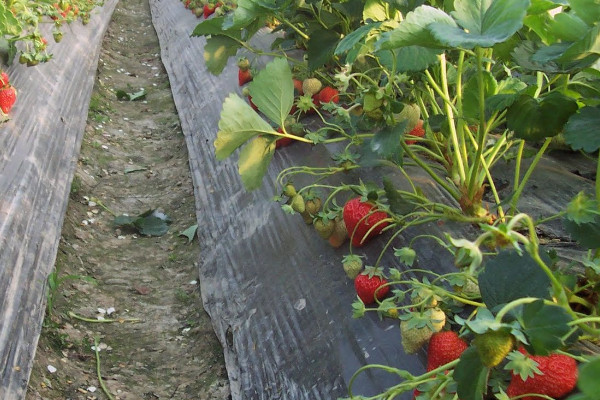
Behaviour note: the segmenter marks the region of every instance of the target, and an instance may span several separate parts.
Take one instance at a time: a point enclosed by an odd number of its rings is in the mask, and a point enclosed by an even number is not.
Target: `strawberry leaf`
[[[523,26],[523,21],[530,3],[530,0],[457,0],[454,4],[455,10],[451,13],[458,24],[438,23],[432,24],[428,27],[436,38],[450,47],[457,47],[471,49],[475,47],[491,47],[508,39]]]
[[[185,236],[188,240],[188,244],[192,242],[193,239],[196,235],[198,228],[198,224],[195,224],[180,232],[178,236]]]
[[[366,36],[368,35],[371,30],[378,28],[381,24],[380,22],[376,22],[363,25],[343,38],[337,45],[334,51],[334,55],[339,55],[344,53],[350,50]]]
[[[238,165],[241,178],[244,185],[247,190],[253,190],[261,186],[262,180],[267,170],[275,150],[275,144],[273,140],[260,136],[255,138],[241,149]]]
[[[575,240],[582,246],[589,249],[594,249],[600,247],[600,216],[589,222],[584,222],[578,223],[569,219],[564,219],[564,224],[567,231],[571,236]]]
[[[265,121],[241,98],[236,94],[232,94],[224,100],[219,125],[219,130],[217,134],[217,138],[214,143],[216,150],[216,156],[218,160],[223,160],[233,153],[236,149],[249,140],[258,135],[274,132],[271,126]]]
[[[466,118],[472,118],[474,119],[479,117],[479,100],[481,93],[478,82],[478,75],[473,75],[465,84],[463,91],[463,112]],[[498,87],[496,80],[490,72],[486,71],[482,71],[483,79],[483,92],[486,99],[496,94]]]
[[[456,27],[456,24],[450,16],[441,10],[433,7],[424,5],[417,8],[413,11],[408,13],[405,20],[400,23],[396,28],[390,31],[382,33],[380,38],[375,45],[376,49],[394,49],[413,45],[431,48],[442,48],[444,47],[439,40],[434,37],[428,28],[429,25],[435,23]]]
[[[254,78],[249,87],[250,94],[253,102],[263,114],[265,114],[271,121],[279,126],[283,126],[286,118],[289,114],[293,104],[294,98],[294,88],[291,70],[286,60],[282,58],[278,58],[266,65]]]
[[[590,26],[595,25],[600,18],[600,7],[598,7],[597,1],[591,0],[569,0],[569,7],[574,11],[576,15],[584,21]]]
[[[599,216],[598,205],[597,201],[589,198],[584,192],[580,192],[567,204],[567,213],[566,218],[578,224],[592,222]]]
[[[482,400],[485,392],[490,369],[482,364],[480,357],[475,347],[471,346],[461,354],[460,359],[454,370],[454,378],[457,383],[457,394],[461,400]]]
[[[520,256],[515,250],[507,251],[506,249],[487,261],[483,271],[478,278],[482,299],[490,310],[514,300],[524,297],[550,298],[550,280],[544,272],[531,257],[527,252]]]
[[[561,132],[569,117],[576,112],[578,107],[575,100],[558,92],[554,92],[541,99],[537,99],[525,94],[521,95],[508,109],[507,116],[507,127],[515,132],[515,136],[527,140],[535,141],[554,136]]]
[[[235,56],[238,50],[241,46],[237,41],[229,37],[221,35],[213,35],[207,39],[204,49],[204,59],[208,70],[213,74],[217,75],[221,73],[227,64],[229,57]]]
[[[583,107],[578,113],[571,116],[565,126],[564,133],[565,141],[575,150],[583,150],[587,152],[594,152],[600,148],[600,135],[598,135],[598,126],[600,126],[600,106],[594,107]]]
[[[572,319],[565,309],[559,306],[544,304],[543,300],[539,300],[532,303],[526,304],[523,308],[520,320],[525,335],[528,339],[530,344],[525,346],[529,353],[537,355],[547,355],[552,351],[557,349],[564,345],[562,338],[572,329],[568,324]]]
[[[600,392],[600,381],[598,378],[600,375],[600,357],[596,357],[591,361],[581,366],[578,379],[577,386],[589,399],[595,398]]]
[[[319,30],[311,33],[311,37],[308,43],[308,48],[307,52],[308,58],[308,67],[312,72],[330,61],[340,40],[340,34],[332,30]]]

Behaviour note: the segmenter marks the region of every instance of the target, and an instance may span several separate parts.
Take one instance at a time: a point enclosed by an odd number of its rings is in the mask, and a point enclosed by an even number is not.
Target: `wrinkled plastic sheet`
[[[44,315],[47,278],[53,269],[72,180],[86,123],[88,107],[93,86],[101,42],[117,0],[107,0],[103,7],[95,9],[88,25],[84,26],[79,22],[64,26],[64,38],[58,45],[49,40],[48,47],[55,60],[30,68],[15,62],[6,70],[18,92],[17,101],[10,114],[12,119],[0,126],[0,242],[0,386],[0,399],[8,400],[24,398]],[[52,22],[41,27],[41,32],[51,37]]]
[[[278,172],[292,165],[324,166],[328,164],[332,149],[298,143],[276,151],[261,189],[249,193],[244,190],[237,171],[236,156],[223,161],[215,160],[214,145],[222,103],[230,92],[240,92],[237,82],[237,68],[233,58],[220,76],[213,76],[206,69],[203,59],[204,38],[190,37],[192,30],[200,21],[176,0],[150,0],[153,19],[160,42],[163,62],[168,72],[175,101],[187,143],[195,189],[199,240],[201,248],[200,279],[204,307],[211,316],[215,331],[223,346],[233,399],[333,399],[348,395],[349,380],[358,368],[370,363],[394,366],[418,374],[425,371],[425,350],[410,356],[402,351],[398,322],[380,319],[373,313],[361,319],[352,319],[351,303],[356,299],[352,281],[346,278],[341,266],[341,257],[348,252],[348,246],[334,250],[297,216],[286,215],[271,198],[278,192],[275,183]],[[555,160],[544,160],[524,196],[524,202],[533,212],[541,214],[561,209],[572,196],[591,182],[566,170]],[[455,270],[447,251],[426,240],[416,240],[413,245],[418,254],[418,267],[443,273]],[[357,378],[353,384],[354,394],[373,395],[398,382],[398,377],[375,370],[369,370]],[[417,234],[436,234],[448,231],[458,236],[472,233],[472,227],[433,223],[407,232],[394,240],[393,247],[402,248]],[[399,188],[409,189],[407,183],[391,169],[346,174],[337,182],[358,183],[359,178],[381,183],[381,175],[388,175]],[[412,170],[414,180],[431,198],[451,202],[430,179],[417,170]],[[356,252],[367,255],[366,263],[373,265],[390,234],[384,234]],[[405,269],[388,251],[380,265]],[[264,31],[257,40],[265,45],[269,40],[269,33]],[[502,179],[511,179],[509,169],[501,165]],[[548,227],[562,234],[560,225]],[[294,180],[298,186],[310,181]]]

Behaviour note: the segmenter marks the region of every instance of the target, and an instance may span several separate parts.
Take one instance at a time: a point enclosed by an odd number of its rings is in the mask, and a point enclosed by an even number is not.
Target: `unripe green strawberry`
[[[237,64],[239,69],[244,71],[249,69],[250,67],[250,63],[248,59],[246,58],[243,58],[239,59]]]
[[[320,237],[326,240],[330,237],[333,232],[335,225],[334,221],[326,216],[317,216],[313,221],[313,225]]]
[[[481,298],[481,294],[478,283],[469,279],[467,279],[463,285],[454,287],[455,291],[465,297],[471,299],[476,299]]]
[[[343,268],[347,276],[351,279],[355,279],[361,272],[363,268],[363,264],[361,256],[351,254],[344,256],[342,260]]]
[[[303,91],[304,95],[312,96],[320,91],[322,87],[322,85],[321,81],[316,78],[308,78],[303,81],[302,86]]]
[[[488,367],[494,367],[504,360],[504,359],[513,348],[515,340],[512,334],[506,330],[502,329],[497,331],[490,330],[475,337],[473,344],[475,345],[483,364]]]
[[[289,183],[288,183],[284,186],[283,193],[284,195],[291,198],[297,194],[296,190],[293,184]]]
[[[427,310],[425,313],[430,318],[431,322],[431,327],[434,332],[438,332],[442,330],[445,325],[446,320],[446,316],[444,312],[439,308],[435,307]]]
[[[552,398],[561,398],[572,391],[576,386],[578,375],[578,370],[576,361],[572,358],[566,355],[558,354],[552,354],[548,356],[528,356],[537,363],[537,367],[542,374],[537,374],[530,376],[523,380],[519,374],[514,374],[506,392],[511,398],[517,396],[529,393],[533,393],[548,396]],[[536,400],[542,398],[538,396],[526,396],[519,400]],[[525,350],[521,348],[519,352],[526,354]]]
[[[419,287],[412,291],[411,298],[412,303],[416,306],[433,307],[437,306],[438,302],[437,298],[435,296],[434,292],[430,289],[426,287]]]
[[[307,225],[309,225],[313,223],[314,216],[318,213],[321,207],[322,203],[321,199],[317,197],[313,197],[311,198],[307,198],[305,202],[305,212],[301,213],[304,220]]]
[[[425,343],[427,343],[432,336],[434,332],[427,326],[419,327],[411,327],[409,322],[404,320],[400,322],[401,338],[401,342],[403,347],[406,354],[413,354],[417,352]]]
[[[304,198],[299,194],[295,194],[291,199],[291,206],[293,210],[301,214],[305,212],[305,203]]]

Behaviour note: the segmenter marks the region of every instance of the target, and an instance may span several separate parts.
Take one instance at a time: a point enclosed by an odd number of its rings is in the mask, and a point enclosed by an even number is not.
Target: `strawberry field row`
[[[600,177],[596,176],[595,188],[572,195],[555,213],[535,216],[525,213],[522,199],[550,149],[576,150],[594,158],[600,145],[595,136],[600,114],[600,78],[597,48],[600,17],[595,0],[547,1],[512,0],[397,3],[382,1],[266,2],[243,0],[225,14],[213,16],[197,26],[192,35],[205,36],[204,57],[208,70],[219,75],[238,51],[247,54],[238,60],[238,83],[244,89],[225,98],[214,145],[217,160],[237,155],[241,182],[248,191],[259,188],[277,149],[293,141],[331,148],[334,156],[328,165],[291,165],[279,173],[275,198],[285,213],[299,215],[334,247],[349,245],[349,253],[341,260],[347,275],[354,280],[357,298],[352,307],[357,318],[373,311],[382,318],[398,320],[405,354],[427,349],[430,365],[423,375],[384,365],[364,365],[350,381],[350,398],[391,399],[412,392],[417,399],[460,398],[464,400],[490,398],[559,398],[578,388],[577,399],[593,399],[599,387],[589,379],[600,367],[598,356],[579,352],[579,341],[600,341],[598,248]],[[353,380],[376,369],[398,375],[398,383],[377,394],[360,396],[352,392]],[[414,240],[429,239],[453,260],[456,269],[445,274],[421,264]],[[551,225],[558,226],[563,242],[576,241],[580,250],[576,260],[567,260],[557,247],[543,247],[541,234]],[[254,47],[251,40],[264,25],[272,26],[275,39],[270,49]],[[386,241],[377,257],[365,267],[359,250],[384,237]],[[445,226],[458,223],[476,230],[448,230],[435,236],[418,232],[432,222]],[[444,196],[431,196],[414,168],[422,171]],[[507,188],[497,186],[504,169],[510,170]],[[376,179],[362,180],[362,171],[380,170]],[[265,55],[274,59],[264,67],[256,61]],[[404,177],[401,187],[390,175]],[[394,264],[384,264],[393,252]]]

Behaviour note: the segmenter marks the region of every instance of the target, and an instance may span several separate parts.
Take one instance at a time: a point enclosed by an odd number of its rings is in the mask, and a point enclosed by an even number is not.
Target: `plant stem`
[[[96,336],[94,339],[94,347],[96,362],[96,370],[97,376],[100,386],[102,390],[109,399],[110,400],[114,400],[114,398],[108,389],[105,385],[102,377],[101,370],[100,365],[101,367],[99,352],[99,337]]]
[[[534,170],[537,165],[551,142],[552,138],[548,137],[536,155],[531,165],[530,165],[518,187],[516,189],[512,199],[510,208],[511,212],[516,212],[517,203],[525,186]]]
[[[478,99],[479,103],[479,124],[477,138],[476,156],[473,160],[473,164],[470,170],[470,177],[467,188],[468,188],[467,192],[471,201],[482,186],[480,182],[477,178],[479,174],[481,159],[487,135],[487,122],[485,118],[485,88],[483,64],[483,49],[477,46],[476,50],[477,78],[479,93]]]
[[[112,323],[119,322],[117,323],[130,322],[140,322],[143,320],[135,318],[129,319],[103,319],[101,320],[97,319],[93,319],[80,316],[69,310],[68,315],[69,317],[86,322],[93,323]]]

